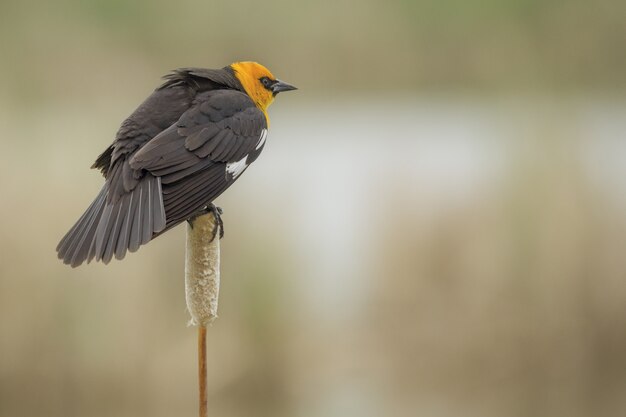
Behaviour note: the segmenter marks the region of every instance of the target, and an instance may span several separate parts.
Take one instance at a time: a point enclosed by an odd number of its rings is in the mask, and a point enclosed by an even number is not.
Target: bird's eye
[[[272,85],[272,81],[267,77],[262,77],[261,76],[260,81],[265,88],[269,90]]]

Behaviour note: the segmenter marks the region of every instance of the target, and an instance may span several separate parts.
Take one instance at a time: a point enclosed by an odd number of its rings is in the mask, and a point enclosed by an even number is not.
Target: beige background
[[[402,1],[230,2],[65,0],[50,2],[4,0],[0,6],[0,416],[180,416],[196,414],[195,330],[186,326],[183,285],[184,227],[173,230],[120,262],[69,269],[56,260],[54,246],[100,189],[102,178],[88,167],[113,138],[117,127],[169,69],[184,66],[220,67],[239,59],[258,60],[301,90],[279,96],[270,111],[272,125],[264,154],[217,203],[225,209],[220,317],[209,331],[211,416],[294,416],[573,417],[626,415],[626,108],[625,5],[614,1]]]

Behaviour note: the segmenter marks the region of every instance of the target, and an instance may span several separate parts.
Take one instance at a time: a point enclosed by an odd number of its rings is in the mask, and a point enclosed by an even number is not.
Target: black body
[[[165,77],[167,81],[149,96],[122,124],[112,145],[99,156],[93,166],[101,170],[106,179],[104,186],[92,204],[57,246],[59,258],[74,267],[93,259],[108,263],[114,255],[119,260],[129,251],[134,251],[164,231],[199,213],[234,182],[247,166],[256,159],[263,149],[267,126],[266,117],[245,92],[230,67],[218,70],[189,68],[177,70]]]

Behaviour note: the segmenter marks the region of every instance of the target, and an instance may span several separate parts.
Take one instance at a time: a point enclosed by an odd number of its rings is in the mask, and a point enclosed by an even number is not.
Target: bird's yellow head
[[[267,115],[266,110],[273,101],[275,96],[280,92],[294,90],[297,88],[277,79],[276,79],[268,69],[262,65],[255,62],[237,62],[230,65],[230,67],[246,92],[260,109]]]

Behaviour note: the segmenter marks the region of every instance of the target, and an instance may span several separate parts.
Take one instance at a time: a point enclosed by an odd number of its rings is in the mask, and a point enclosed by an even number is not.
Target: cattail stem
[[[191,317],[189,324],[198,326],[198,367],[199,389],[199,417],[208,417],[207,363],[206,352],[206,340],[207,326],[217,318],[217,313],[220,278],[220,224],[213,211],[197,217],[189,222],[187,230],[185,277],[185,287],[187,307]]]
[[[207,377],[206,348],[206,326],[200,325],[198,328],[198,370],[199,392],[199,417],[208,417],[208,408],[207,410],[208,402]]]

